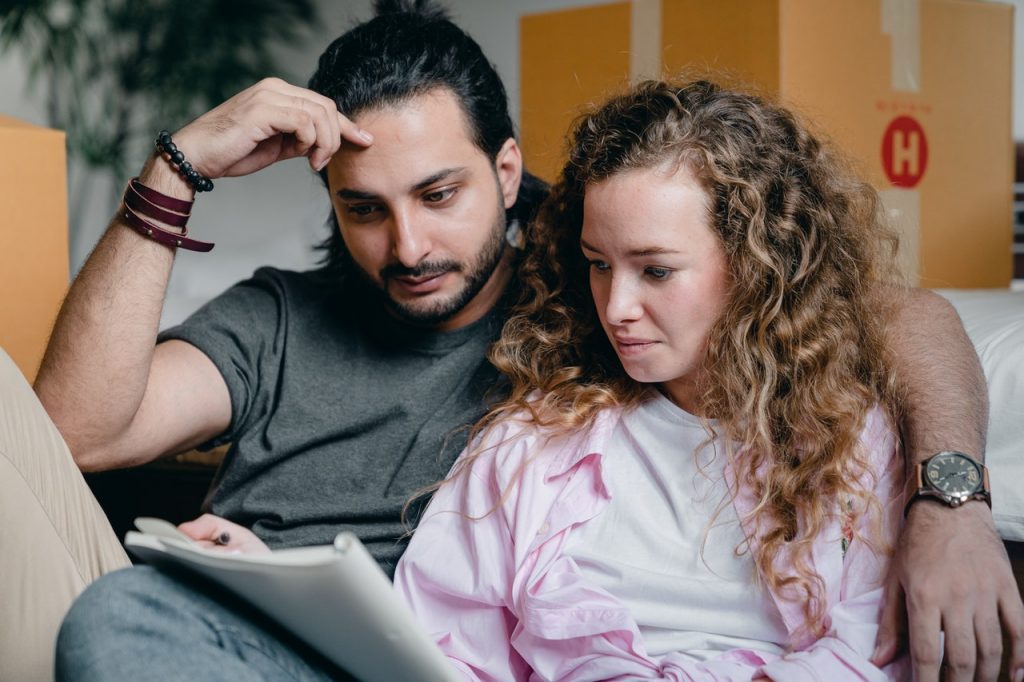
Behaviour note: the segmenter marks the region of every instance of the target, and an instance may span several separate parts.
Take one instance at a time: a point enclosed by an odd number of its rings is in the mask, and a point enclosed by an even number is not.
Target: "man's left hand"
[[[891,566],[873,662],[881,667],[893,659],[903,648],[908,635],[914,678],[919,682],[938,681],[941,667],[945,669],[945,681],[959,682],[996,680],[1000,670],[1004,629],[1010,645],[1009,678],[1015,682],[1024,681],[1024,607],[1004,546],[996,531],[990,510],[983,502],[973,501],[954,509],[924,499],[912,506]],[[940,646],[940,630],[945,633],[944,652]]]

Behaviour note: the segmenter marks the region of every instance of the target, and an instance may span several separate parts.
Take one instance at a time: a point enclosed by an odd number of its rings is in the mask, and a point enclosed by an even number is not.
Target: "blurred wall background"
[[[218,243],[211,254],[179,253],[163,316],[163,327],[178,322],[211,297],[265,263],[296,270],[313,266],[317,257],[311,248],[326,235],[325,222],[329,207],[322,185],[301,158],[279,164],[247,178],[221,180],[212,194],[199,196],[189,228],[197,238]],[[514,120],[519,120],[519,17],[524,14],[599,3],[589,0],[442,0],[458,23],[480,43],[506,83]],[[354,22],[369,17],[371,0],[317,0],[321,22],[308,36],[289,45],[270,45],[280,67],[274,75],[304,85],[324,47]],[[43,126],[47,120],[42,88],[26,92],[26,63],[16,50],[0,57],[0,112]],[[116,190],[110,180],[88,182],[86,196],[74,204],[81,229],[71,240],[71,273],[77,272],[102,233],[113,210],[109,199]],[[1021,143],[1024,137],[1024,0],[991,0],[1015,5],[1014,58],[1014,138]],[[187,121],[168,121],[166,126],[173,130]],[[80,167],[70,169],[72,180],[84,172]],[[140,167],[144,159],[140,156],[133,167]]]

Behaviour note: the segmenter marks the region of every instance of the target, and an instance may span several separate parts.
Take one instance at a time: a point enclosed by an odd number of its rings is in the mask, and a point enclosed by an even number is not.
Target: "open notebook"
[[[440,682],[461,679],[420,625],[357,537],[347,531],[339,534],[332,545],[281,550],[261,555],[232,554],[201,548],[165,520],[139,517],[135,523],[140,532],[129,531],[124,542],[129,552],[151,565],[184,568],[217,583],[254,605],[335,663],[365,682],[404,680],[436,680]]]

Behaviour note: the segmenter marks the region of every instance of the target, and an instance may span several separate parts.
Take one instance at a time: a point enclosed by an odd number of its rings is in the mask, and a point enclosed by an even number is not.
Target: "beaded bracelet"
[[[171,163],[193,188],[197,192],[211,191],[214,186],[212,181],[195,170],[189,162],[185,160],[184,154],[178,149],[172,140],[171,135],[167,130],[161,130],[155,142],[156,148],[162,153],[167,154]]]

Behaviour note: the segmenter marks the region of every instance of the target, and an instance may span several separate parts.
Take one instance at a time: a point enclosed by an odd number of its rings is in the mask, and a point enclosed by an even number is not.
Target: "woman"
[[[396,585],[456,666],[472,679],[884,679],[901,675],[902,663],[883,672],[869,664],[888,553],[898,528],[899,459],[892,427],[895,408],[881,332],[896,240],[880,221],[876,193],[850,177],[835,156],[781,107],[701,81],[685,86],[648,82],[606,104],[577,123],[567,166],[528,238],[533,242],[521,271],[525,294],[491,355],[510,380],[510,393],[475,428],[471,445],[433,498],[396,573]]]

